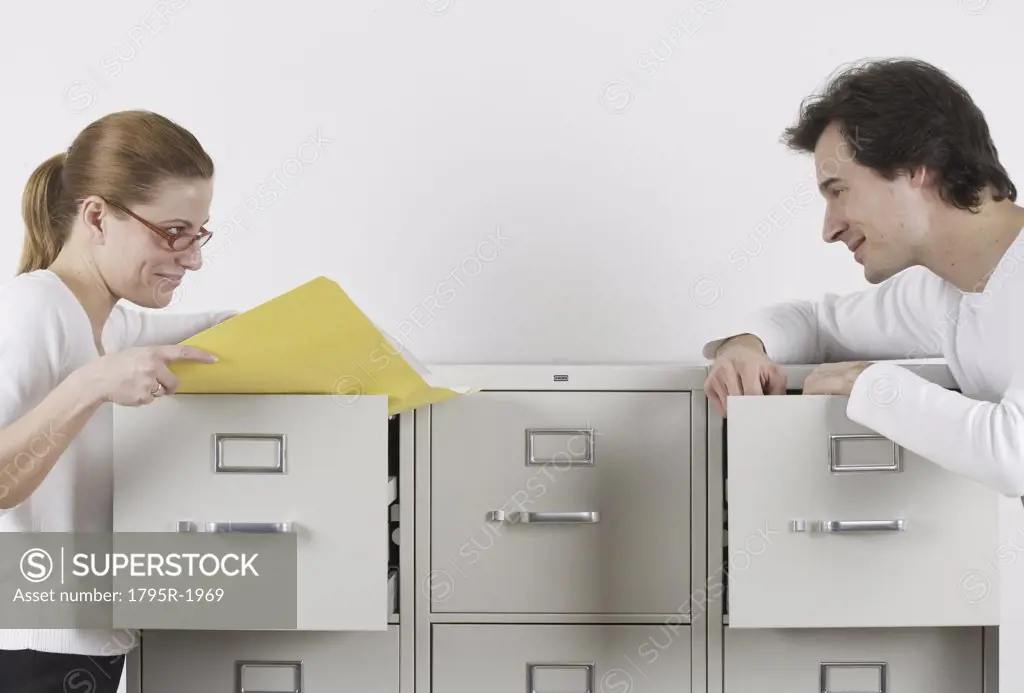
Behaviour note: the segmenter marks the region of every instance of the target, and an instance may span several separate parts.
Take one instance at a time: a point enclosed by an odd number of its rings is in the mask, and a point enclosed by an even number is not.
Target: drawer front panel
[[[432,534],[432,578],[447,584],[429,589],[435,612],[516,613],[682,613],[687,607],[690,582],[690,399],[688,393],[572,392],[484,392],[462,400],[450,401],[432,411],[431,512]]]
[[[845,415],[846,397],[730,397],[727,427],[728,611],[731,627],[805,627],[966,626],[998,624],[998,585],[990,583],[980,599],[971,576],[992,573],[990,564],[998,557],[998,495],[981,485],[951,473],[850,421]]]
[[[343,408],[330,396],[279,395],[178,395],[160,399],[145,407],[115,409],[115,468],[114,527],[117,532],[227,531],[240,532],[285,531],[295,533],[297,556],[297,628],[316,630],[382,630],[387,627],[388,524],[391,487],[388,476],[388,418],[386,397],[368,397]],[[157,624],[118,623],[120,627],[161,627]],[[189,628],[225,627],[205,624]]]
[[[370,693],[399,693],[399,635],[397,625],[384,632],[362,633],[158,631],[146,632],[143,637],[142,668],[143,692],[148,693],[179,693],[183,691],[223,691],[227,693],[315,693],[319,691],[349,690]]]
[[[724,693],[792,693],[797,690],[818,693],[982,693],[983,648],[981,628],[949,628],[741,630],[730,627],[725,630]]]
[[[604,626],[578,625],[451,625],[433,626],[433,693],[604,693],[685,693],[691,690],[690,665],[690,632],[687,626],[669,625],[647,626],[612,625]]]

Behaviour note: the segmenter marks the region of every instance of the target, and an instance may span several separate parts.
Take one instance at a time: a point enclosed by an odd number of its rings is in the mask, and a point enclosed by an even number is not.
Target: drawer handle
[[[487,519],[492,522],[503,522],[509,524],[594,524],[598,523],[600,514],[596,512],[506,512],[502,510],[493,510],[488,512]]]
[[[907,522],[904,518],[895,520],[863,521],[849,521],[827,520],[816,521],[798,520],[791,521],[790,528],[792,532],[822,533],[848,533],[871,532],[901,532],[907,530]]]
[[[902,456],[900,446],[893,442],[892,463],[888,465],[839,465],[839,443],[843,441],[861,441],[865,440],[888,441],[886,437],[875,434],[830,434],[829,470],[833,473],[845,473],[883,471],[902,472]]]
[[[302,661],[292,661],[238,660],[235,664],[236,693],[303,693]],[[275,681],[276,677],[290,679],[287,684],[282,681]],[[247,687],[246,683],[258,684],[260,688]],[[266,688],[268,683],[273,688]]]
[[[527,684],[526,689],[528,693],[537,693],[536,688],[536,681],[538,672],[546,670],[551,671],[569,671],[582,670],[585,678],[585,689],[579,693],[594,693],[595,683],[595,663],[547,663],[543,664],[527,663]]]
[[[887,662],[822,662],[820,666],[820,693],[887,693]],[[831,679],[830,675],[834,669],[836,674],[845,669],[867,669],[876,671],[877,683],[872,688],[854,691],[846,685],[842,685],[842,690],[830,691]]]
[[[223,533],[294,533],[294,523],[286,521],[284,522],[254,523],[240,522],[206,522],[206,532]],[[197,532],[195,523],[188,521],[178,521],[176,532]]]
[[[286,444],[285,434],[234,433],[214,433],[215,472],[220,473],[285,473]],[[276,458],[273,465],[260,466],[256,465],[229,465],[224,459],[224,443],[229,440],[246,441],[260,441],[267,440],[276,442]]]
[[[594,466],[594,430],[587,428],[531,428],[526,430],[527,442],[526,465],[533,466],[550,464],[572,466]],[[538,457],[536,449],[537,438],[541,436],[555,436],[559,437],[574,436],[582,436],[584,439],[582,451],[576,449],[571,437],[563,448],[549,457]]]

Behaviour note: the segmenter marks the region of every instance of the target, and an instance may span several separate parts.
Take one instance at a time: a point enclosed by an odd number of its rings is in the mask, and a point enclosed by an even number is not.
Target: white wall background
[[[814,193],[811,160],[784,151],[777,138],[795,116],[800,101],[842,63],[870,56],[911,55],[935,62],[964,83],[986,113],[1007,167],[1024,182],[1024,139],[1018,94],[1024,5],[1006,0],[873,0],[841,5],[801,0],[481,1],[453,0],[240,3],[223,0],[108,0],[95,4],[22,3],[0,26],[0,59],[5,67],[4,152],[0,167],[0,273],[13,273],[21,247],[20,195],[31,168],[67,145],[84,125],[110,111],[138,107],[156,110],[190,127],[216,159],[218,172],[206,266],[183,289],[175,310],[254,306],[322,273],[338,281],[377,323],[400,336],[420,359],[430,362],[639,362],[700,360],[699,347],[744,312],[764,302],[865,287],[859,268],[843,249],[820,242],[821,199]]]

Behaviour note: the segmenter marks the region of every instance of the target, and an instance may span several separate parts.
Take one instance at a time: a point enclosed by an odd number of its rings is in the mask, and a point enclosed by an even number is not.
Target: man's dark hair
[[[897,173],[925,166],[934,173],[942,199],[961,209],[973,209],[980,203],[982,189],[991,185],[994,198],[1016,200],[1016,188],[999,160],[984,117],[964,88],[935,66],[914,59],[885,59],[866,62],[843,71],[831,81],[823,93],[804,99],[798,122],[784,131],[783,141],[790,149],[812,153],[823,131],[834,121],[853,152],[853,159],[891,181]]]

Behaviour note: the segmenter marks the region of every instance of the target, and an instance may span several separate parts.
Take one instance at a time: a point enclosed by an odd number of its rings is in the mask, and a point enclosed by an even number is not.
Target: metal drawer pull
[[[222,533],[232,532],[237,533],[294,533],[294,523],[286,521],[284,522],[254,523],[240,522],[207,522],[205,526],[207,532]],[[197,532],[196,525],[190,521],[177,521],[176,532]]]
[[[887,662],[822,662],[820,666],[820,693],[887,693]],[[871,680],[870,688],[863,687],[865,680]]]
[[[294,532],[292,522],[284,522],[255,523],[235,522],[210,522],[206,523],[206,532],[212,532],[258,533],[289,533]]]
[[[506,513],[502,510],[492,510],[487,513],[487,520],[493,522],[502,522],[510,524],[594,524],[599,522],[599,512],[521,512],[515,511]]]
[[[302,693],[303,689],[302,672],[302,661],[297,661],[238,660],[235,664],[235,684],[237,693]]]
[[[286,445],[285,434],[237,433],[214,433],[215,472],[220,473],[285,473]],[[268,440],[276,443],[276,457],[271,465],[236,465],[228,464],[225,460],[224,443],[231,440],[240,441],[263,441]]]
[[[526,430],[527,441],[526,466],[546,465],[564,466],[594,466],[594,430],[589,428],[531,428]],[[546,454],[542,457],[538,455],[538,439],[551,436],[566,438],[565,442],[558,446],[555,452]],[[583,436],[583,443],[575,442],[575,437]]]
[[[791,521],[790,528],[791,532],[825,533],[889,532],[901,532],[907,530],[907,522],[904,518],[894,520],[864,521],[849,521],[827,520],[816,521],[798,520]]]
[[[892,443],[893,448],[892,455],[892,463],[888,465],[865,464],[861,465],[839,465],[839,443],[843,441],[864,441],[871,440],[892,442],[883,436],[875,434],[830,434],[829,470],[833,473],[865,472],[878,471],[891,471],[898,472],[902,471],[902,449],[896,443]]]
[[[543,664],[527,663],[527,682],[526,689],[527,693],[547,693],[547,691],[556,691],[563,693],[595,693],[595,663],[549,663]],[[570,678],[579,678],[564,675],[559,676],[557,672],[583,672],[583,688],[577,690],[575,682],[567,683]],[[537,686],[539,678],[544,690],[538,691]]]

